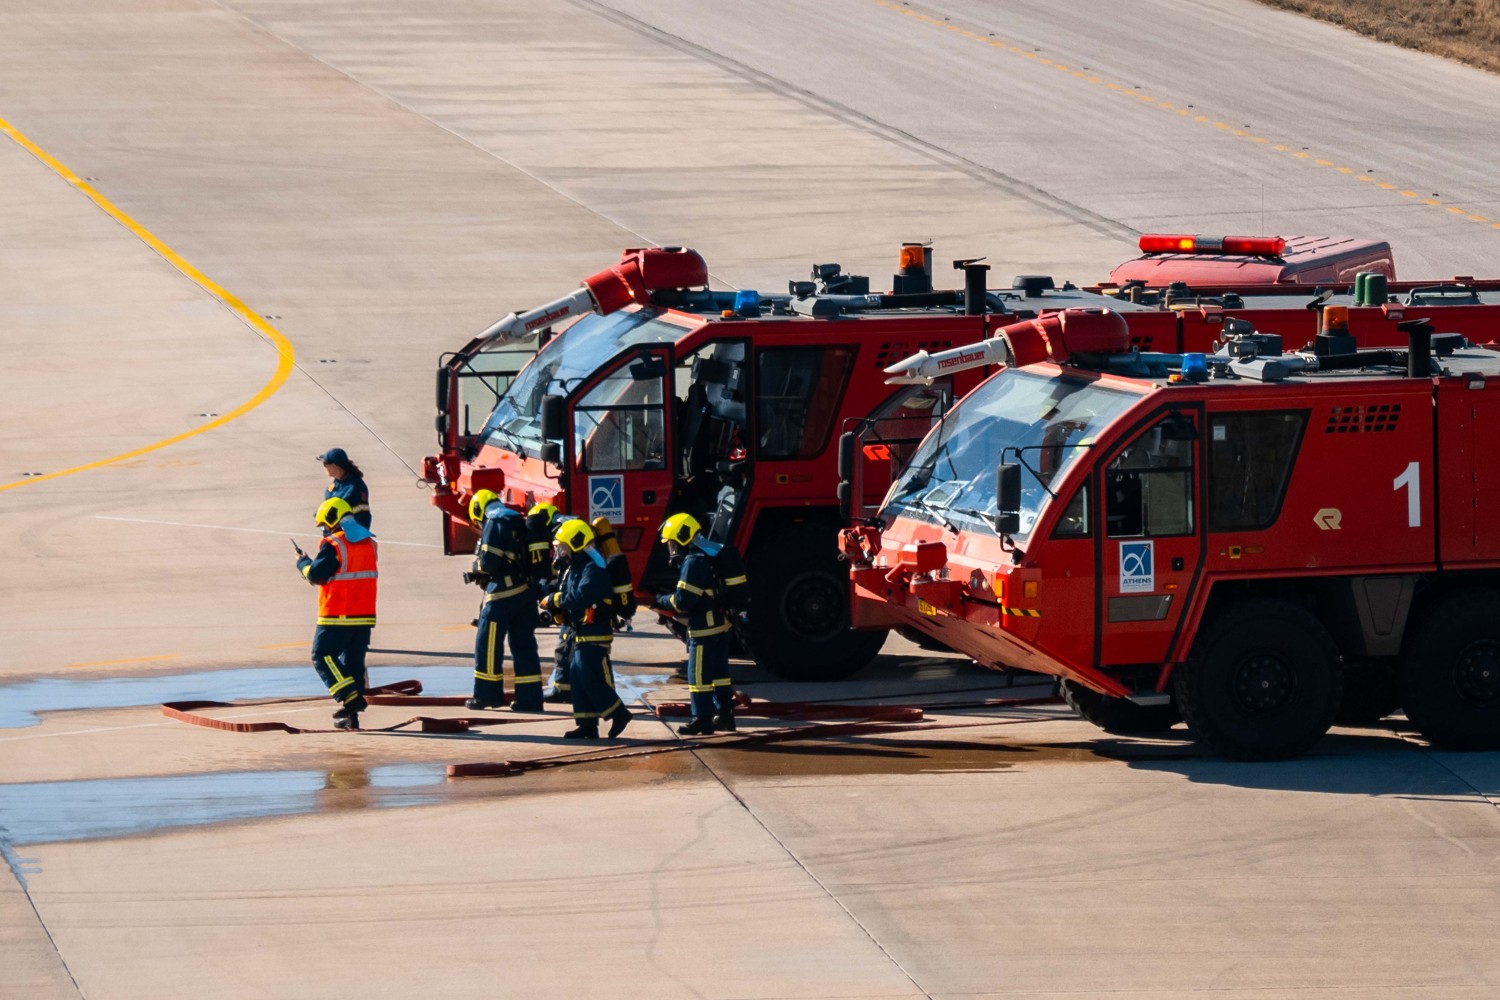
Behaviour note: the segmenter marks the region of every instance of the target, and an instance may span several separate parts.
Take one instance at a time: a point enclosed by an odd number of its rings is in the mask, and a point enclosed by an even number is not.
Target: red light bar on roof
[[[1138,245],[1142,253],[1183,253],[1255,256],[1279,256],[1285,251],[1286,241],[1280,237],[1254,237],[1234,236],[1212,237],[1193,235],[1155,234],[1145,234],[1140,237]]]

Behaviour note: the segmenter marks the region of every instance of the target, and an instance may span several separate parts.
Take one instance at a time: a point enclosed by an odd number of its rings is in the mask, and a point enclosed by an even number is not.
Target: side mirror
[[[540,457],[544,463],[560,467],[562,464],[562,452],[561,445],[556,441],[544,441],[540,450]]]
[[[995,530],[1002,535],[1012,535],[1019,531],[1021,499],[1021,465],[1014,463],[1003,463],[998,466],[997,475],[997,512],[994,519]]]
[[[842,433],[839,441],[838,458],[838,468],[839,482],[837,488],[837,494],[841,519],[846,523],[850,521],[853,511],[853,487],[856,441],[857,436],[853,431]]]
[[[540,411],[541,435],[544,441],[560,441],[566,436],[565,423],[565,401],[563,397],[555,395],[547,395],[541,400]]]
[[[441,414],[446,413],[448,401],[449,373],[446,367],[438,367],[436,375],[436,409]]]

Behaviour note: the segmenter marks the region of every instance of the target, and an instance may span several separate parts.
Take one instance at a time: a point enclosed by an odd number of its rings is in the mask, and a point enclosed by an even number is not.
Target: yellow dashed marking
[[[1171,103],[1141,94],[1130,93],[1136,88],[1105,80],[1084,70],[1070,71],[1068,67],[1022,47],[982,37],[977,33],[965,30],[884,0],[872,0],[878,5],[890,10],[895,10],[933,24],[940,24],[951,31],[960,31],[963,35],[985,42],[998,49],[1021,55],[1042,65],[1048,65],[1089,83],[1099,85],[1116,92],[1129,93],[1144,103],[1150,103],[1201,123],[1205,123],[1279,152],[1291,152],[1291,147],[1284,144],[1274,144],[1266,137],[1252,135],[1248,129],[1237,129],[1204,115],[1194,115],[1188,109],[1175,107]],[[1485,223],[1500,230],[1500,223],[1490,223],[1486,217],[1470,214],[1466,210],[1445,205],[1438,199],[1423,199],[1424,204],[1446,208],[1449,213],[1473,221]],[[1339,174],[1356,175],[1355,169],[1345,166],[1336,166],[1335,161],[1314,157],[1304,150],[1293,155],[1321,167],[1332,166]],[[1367,182],[1375,182],[1381,190],[1396,190],[1397,184],[1376,181],[1371,176],[1360,174],[1357,179]],[[1398,192],[1404,197],[1417,197],[1414,191],[1402,190]]]
[[[252,398],[221,416],[185,432],[115,456],[1,485],[3,491],[107,466],[161,449],[222,426],[253,410],[277,391],[288,378],[294,367],[295,353],[290,341],[240,300],[218,285],[118,208],[94,188],[0,117],[0,131],[84,194],[107,214],[266,338],[277,351],[277,365],[271,377]]]

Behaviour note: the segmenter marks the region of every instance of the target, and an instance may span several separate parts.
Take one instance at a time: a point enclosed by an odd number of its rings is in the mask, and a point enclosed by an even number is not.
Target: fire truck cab
[[[1217,353],[1154,355],[1134,350],[1123,319],[1107,312],[1063,313],[1002,329],[1008,363],[947,412],[875,508],[850,504],[856,522],[840,539],[851,568],[855,627],[916,629],[997,669],[1019,668],[1056,675],[1084,716],[1111,731],[1144,731],[1171,725],[1179,710],[1192,735],[1214,752],[1242,759],[1274,759],[1304,753],[1330,726],[1341,709],[1374,718],[1399,707],[1432,743],[1456,749],[1500,748],[1500,454],[1485,441],[1500,417],[1500,355],[1448,336],[1425,313],[1408,311],[1402,347],[1360,351],[1344,327],[1327,326],[1307,352],[1288,352],[1277,335],[1232,322]],[[846,494],[860,496],[858,436],[843,445]]]

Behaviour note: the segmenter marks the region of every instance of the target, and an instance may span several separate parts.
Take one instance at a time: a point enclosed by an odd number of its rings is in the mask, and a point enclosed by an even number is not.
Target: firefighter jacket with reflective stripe
[[[335,498],[342,499],[349,504],[355,520],[362,526],[368,528],[371,523],[368,489],[362,478],[346,473],[342,480],[332,480],[325,491],[325,500]]]
[[[377,551],[375,539],[357,525],[325,536],[315,558],[299,560],[298,565],[304,577],[320,587],[318,624],[372,626],[376,623],[377,574]]]
[[[609,642],[613,638],[610,605],[613,594],[613,585],[602,555],[590,547],[574,555],[562,578],[560,591],[551,598],[554,607],[563,612],[577,642]]]
[[[530,557],[529,572],[531,581],[541,592],[546,593],[554,590],[553,572],[551,550],[556,519],[550,519],[541,513],[526,515],[528,547]]]
[[[662,606],[687,617],[688,637],[704,637],[728,632],[730,626],[722,607],[716,574],[710,556],[690,549],[682,562],[679,581],[673,593],[662,598],[658,603]]]
[[[529,556],[524,515],[497,502],[492,502],[486,510],[472,571],[489,577],[485,588],[487,602],[521,595],[529,590]]]

